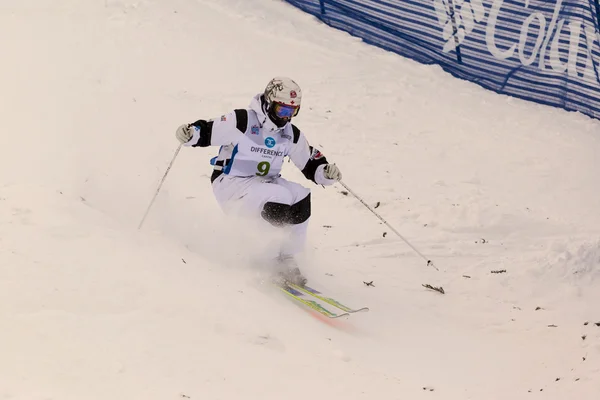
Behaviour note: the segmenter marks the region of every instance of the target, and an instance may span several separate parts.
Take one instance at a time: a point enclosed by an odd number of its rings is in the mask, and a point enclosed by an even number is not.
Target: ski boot
[[[283,284],[284,285],[288,283],[303,287],[307,282],[307,280],[302,274],[295,259],[291,256],[280,256],[276,259],[275,276],[274,280],[279,284]]]

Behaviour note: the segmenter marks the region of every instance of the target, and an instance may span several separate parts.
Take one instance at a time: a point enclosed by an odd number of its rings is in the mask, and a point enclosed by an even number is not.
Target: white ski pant
[[[225,213],[260,219],[272,226],[279,227],[286,236],[282,241],[280,255],[293,255],[303,251],[306,243],[308,225],[310,214],[310,190],[299,184],[292,182],[280,177],[266,179],[262,177],[236,177],[223,174],[212,183],[214,196]]]

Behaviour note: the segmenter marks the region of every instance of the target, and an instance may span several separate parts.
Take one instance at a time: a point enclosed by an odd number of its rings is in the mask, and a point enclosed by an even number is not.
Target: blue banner
[[[438,64],[446,71],[459,78],[469,80],[496,92],[543,104],[580,112],[600,120],[600,32],[598,26],[600,7],[597,0],[330,0],[285,0],[297,7],[317,17],[329,25],[361,38],[366,42],[426,64]]]

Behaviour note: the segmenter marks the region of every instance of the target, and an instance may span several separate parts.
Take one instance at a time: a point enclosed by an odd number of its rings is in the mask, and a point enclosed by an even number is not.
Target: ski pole
[[[432,267],[439,271],[439,270],[434,264],[431,260],[426,257],[420,252],[410,243],[393,227],[382,217],[373,209],[359,196],[350,189],[345,183],[340,180],[339,183],[350,193],[357,199],[378,218],[385,224],[416,252],[420,256],[427,261],[427,265]]]
[[[155,200],[158,195],[161,188],[166,178],[169,171],[174,163],[177,156],[182,146],[181,143],[176,150],[174,155],[161,181],[158,187],[156,192],[153,197],[138,227],[138,231],[142,226]]]

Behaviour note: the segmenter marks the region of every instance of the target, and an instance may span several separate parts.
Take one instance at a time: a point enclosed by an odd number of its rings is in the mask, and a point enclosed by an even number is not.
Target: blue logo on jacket
[[[260,133],[259,128],[258,126],[252,126],[251,129],[251,134],[256,135],[258,135]]]
[[[270,148],[274,147],[276,143],[275,139],[271,137],[267,137],[265,140],[265,146],[269,148]]]

